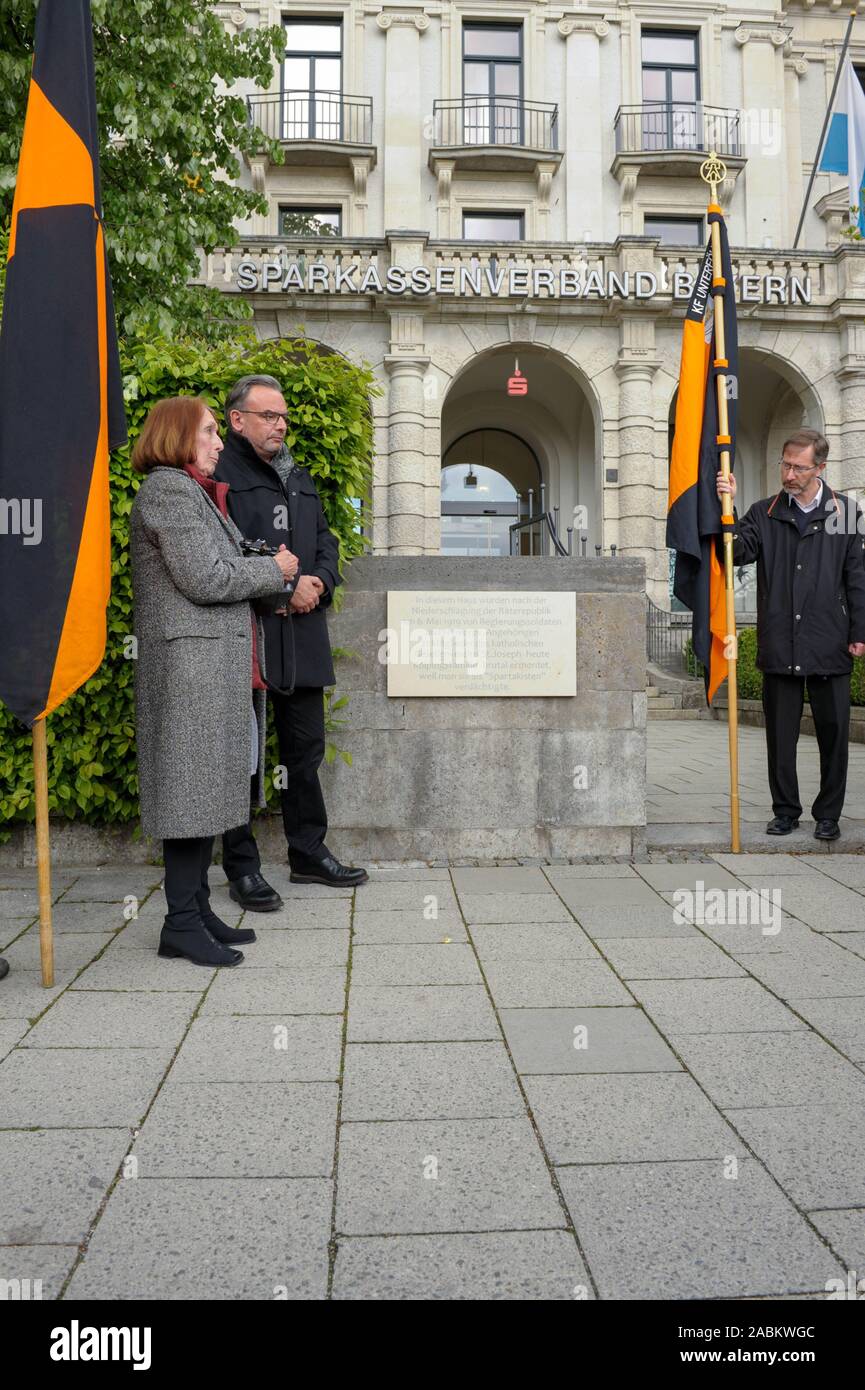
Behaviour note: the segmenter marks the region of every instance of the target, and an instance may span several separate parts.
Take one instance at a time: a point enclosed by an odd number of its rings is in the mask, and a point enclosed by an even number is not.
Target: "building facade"
[[[372,364],[384,389],[371,403],[377,431],[369,528],[373,553],[392,555],[550,553],[555,533],[566,549],[643,557],[650,597],[669,606],[669,557],[664,544],[668,460],[684,308],[706,239],[707,190],[698,168],[713,148],[727,165],[720,196],[728,222],[739,305],[740,362],[737,470],[742,506],[775,490],[782,439],[805,422],[827,433],[832,484],[850,491],[865,487],[865,247],[844,235],[850,206],[845,176],[817,173],[797,247],[792,248],[849,13],[835,3],[730,6],[699,0],[574,6],[543,0],[290,1],[233,0],[214,6],[229,29],[284,23],[287,51],[268,92],[247,91],[249,118],[279,142],[285,161],[249,160],[242,177],[266,196],[269,211],[238,230],[236,243],[203,259],[202,280],[249,299],[261,339],[305,333],[328,349]],[[864,18],[854,21],[850,56],[865,69]],[[740,606],[750,608],[753,596],[743,573]]]

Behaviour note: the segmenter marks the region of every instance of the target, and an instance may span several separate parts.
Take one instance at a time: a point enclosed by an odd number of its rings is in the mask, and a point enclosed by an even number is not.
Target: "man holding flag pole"
[[[110,581],[109,451],[126,441],[113,306],[102,224],[90,0],[41,0],[36,23],[33,66],[13,205],[0,352],[0,494],[22,523],[0,538],[0,697],[33,734],[42,983],[53,985],[46,719],[98,669],[104,657]]]

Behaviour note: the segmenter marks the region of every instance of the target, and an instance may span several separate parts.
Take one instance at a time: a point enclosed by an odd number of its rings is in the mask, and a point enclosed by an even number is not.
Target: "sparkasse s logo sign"
[[[151,1328],[81,1326],[77,1320],[72,1320],[69,1327],[55,1327],[51,1333],[50,1358],[57,1361],[132,1361],[134,1370],[149,1370],[151,1363]]]

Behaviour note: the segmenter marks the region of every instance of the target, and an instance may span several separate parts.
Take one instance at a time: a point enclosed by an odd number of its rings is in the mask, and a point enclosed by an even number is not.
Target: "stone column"
[[[604,549],[616,540],[622,554],[644,558],[646,565],[647,590],[654,601],[667,606],[668,598],[667,564],[663,529],[665,521],[667,474],[666,462],[655,457],[656,441],[654,414],[653,381],[659,365],[655,355],[655,326],[652,318],[632,315],[623,317],[621,326],[622,340],[616,370],[619,381],[619,440],[618,481],[616,485],[606,484],[605,495],[609,500],[610,526],[605,526]]]
[[[429,27],[431,19],[421,11],[393,12],[385,10],[377,15],[376,22],[387,34],[385,88],[387,99],[384,114],[384,138],[382,152],[384,163],[384,228],[416,228],[422,225],[423,114],[420,107],[420,37]]]
[[[735,38],[742,50],[744,129],[748,161],[745,191],[746,209],[746,245],[761,248],[766,237],[771,238],[771,246],[785,245],[788,221],[788,172],[784,146],[784,96],[782,50],[789,37],[786,30],[743,22],[735,32]]]
[[[390,352],[383,360],[390,379],[389,397],[387,507],[388,517],[388,550],[390,554],[422,555],[427,547],[429,514],[434,503],[436,517],[439,512],[439,488],[429,488],[426,477],[424,380],[429,356]]]
[[[600,60],[600,43],[609,34],[609,25],[603,20],[567,15],[558,22],[558,32],[566,40],[565,88],[564,99],[559,106],[560,145],[567,152],[566,187],[566,240],[582,242],[588,229],[596,242],[604,239],[603,210],[600,199],[606,173],[603,162],[602,102]],[[587,204],[585,190],[593,190],[596,196]]]
[[[799,87],[801,79],[807,72],[808,62],[804,56],[790,55],[784,58],[785,86],[785,119],[787,154],[786,168],[789,193],[787,234],[782,244],[792,246],[806,185],[803,173],[801,117]]]
[[[828,470],[842,489],[860,492],[865,488],[865,325],[859,319],[847,319],[841,325],[841,364],[835,373],[841,388],[841,414],[839,459],[834,466],[831,456]]]

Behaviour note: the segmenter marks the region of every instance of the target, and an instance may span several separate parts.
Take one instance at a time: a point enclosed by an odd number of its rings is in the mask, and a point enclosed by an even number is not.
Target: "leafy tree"
[[[279,163],[279,146],[247,121],[246,101],[230,91],[239,80],[250,80],[264,90],[272,87],[275,63],[284,53],[284,31],[273,26],[229,35],[207,0],[91,0],[92,10],[104,217],[119,327],[122,333],[206,333],[213,341],[224,335],[226,319],[249,317],[249,307],[238,297],[187,284],[199,267],[199,251],[233,243],[235,223],[268,206],[262,196],[238,185],[242,154],[265,151]],[[0,0],[0,221],[11,209],[29,80],[37,0]]]

